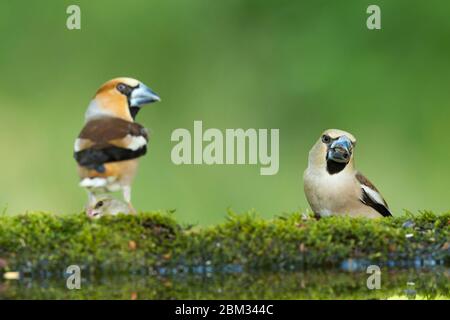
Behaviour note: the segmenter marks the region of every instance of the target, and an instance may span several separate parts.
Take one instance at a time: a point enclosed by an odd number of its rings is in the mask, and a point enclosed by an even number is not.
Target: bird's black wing
[[[104,164],[110,162],[114,162],[134,159],[146,154],[147,148],[148,137],[146,129],[136,123],[130,122],[117,118],[102,118],[88,122],[81,132],[75,144],[74,158],[80,166],[90,169],[94,169],[99,172],[105,172]]]
[[[145,155],[147,150],[146,145],[136,150],[132,150],[124,148],[113,146],[107,146],[109,147],[99,148],[101,149],[91,148],[76,152],[74,152],[74,157],[78,164],[89,169],[94,169],[100,173],[105,172],[104,164],[110,162],[114,162],[134,159],[139,157]]]
[[[388,207],[388,205],[379,192],[375,186],[366,178],[360,173],[357,173],[356,176],[357,179],[361,185],[361,192],[362,192],[361,196],[360,201],[364,204],[371,207],[381,214],[384,217],[388,217],[392,215]]]

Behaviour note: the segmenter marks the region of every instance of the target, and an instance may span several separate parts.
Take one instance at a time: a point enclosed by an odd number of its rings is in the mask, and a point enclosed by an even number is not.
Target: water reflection
[[[171,273],[147,275],[118,276],[106,275],[99,277],[83,277],[80,290],[67,290],[65,277],[34,276],[0,282],[0,298],[5,299],[386,299],[390,298],[411,299],[435,299],[450,298],[450,269],[443,267],[412,269],[394,269],[382,268],[380,289],[368,290],[366,283],[368,274],[359,267],[352,271],[344,270],[316,270],[297,272],[242,273],[238,266],[230,266],[229,272],[215,273],[204,272],[195,274],[187,273]]]

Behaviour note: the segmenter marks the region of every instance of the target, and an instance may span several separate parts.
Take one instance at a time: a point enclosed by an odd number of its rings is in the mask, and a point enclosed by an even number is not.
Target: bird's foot
[[[134,207],[133,207],[131,203],[128,203],[128,206],[130,214],[131,214],[135,215],[137,212]]]

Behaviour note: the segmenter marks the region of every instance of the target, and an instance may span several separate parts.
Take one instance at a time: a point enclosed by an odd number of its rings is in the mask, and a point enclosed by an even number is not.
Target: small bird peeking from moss
[[[116,215],[121,213],[124,214],[130,214],[131,210],[127,204],[119,200],[111,198],[102,198],[93,205],[94,206],[86,208],[86,213],[89,218],[99,218],[105,215]]]
[[[304,189],[306,197],[317,218],[333,215],[348,215],[352,217],[360,217],[375,218],[392,216],[387,204],[376,187],[355,168],[354,161],[354,149],[357,141],[352,134],[338,129],[330,129],[323,132],[309,153],[308,166],[304,173]]]

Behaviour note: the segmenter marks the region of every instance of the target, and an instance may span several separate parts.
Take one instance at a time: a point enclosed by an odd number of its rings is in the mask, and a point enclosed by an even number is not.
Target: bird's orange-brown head
[[[131,78],[122,77],[110,80],[101,86],[96,93],[95,97],[91,102],[86,113],[86,121],[89,121],[95,118],[106,116],[116,117],[124,119],[128,121],[134,121],[135,118],[142,105],[154,102],[160,101],[159,96],[141,82]]]

